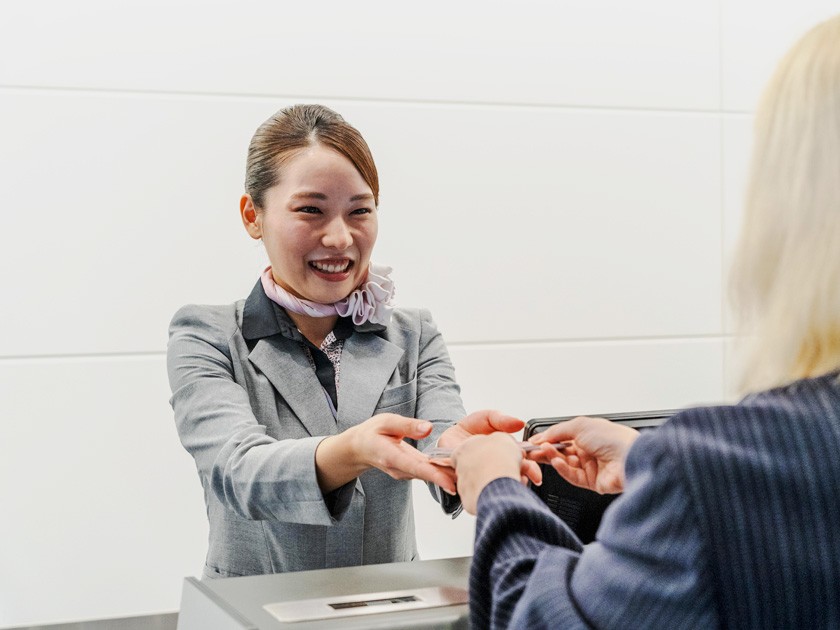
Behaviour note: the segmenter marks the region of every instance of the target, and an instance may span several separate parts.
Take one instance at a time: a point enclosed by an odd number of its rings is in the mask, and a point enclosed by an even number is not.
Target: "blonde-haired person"
[[[606,512],[595,542],[584,547],[571,531],[519,483],[522,452],[507,435],[476,436],[453,452],[460,494],[467,510],[478,516],[470,584],[471,628],[840,628],[840,399],[840,15],[814,28],[785,56],[766,91],[757,114],[751,179],[734,276],[739,309],[752,341],[744,381],[750,393],[739,404],[682,411],[657,430],[643,435],[603,419],[582,417],[556,425],[532,440],[544,444],[538,455],[572,483],[601,492],[624,491]],[[574,440],[571,447],[559,453],[547,441]]]
[[[370,263],[378,231],[379,180],[372,155],[362,135],[336,112],[319,105],[298,105],[279,111],[256,130],[248,150],[245,190],[240,202],[240,217],[249,236],[262,241],[271,264],[261,275],[247,299],[225,306],[185,306],[172,319],[167,357],[173,409],[181,442],[194,458],[203,487],[209,522],[209,546],[203,576],[211,578],[413,560],[417,557],[410,478],[426,480],[448,514],[460,512],[452,470],[432,464],[421,450],[435,443],[452,448],[473,433],[519,430],[523,422],[491,410],[465,415],[445,344],[427,310],[393,308],[390,269]],[[539,479],[536,464],[529,473]]]

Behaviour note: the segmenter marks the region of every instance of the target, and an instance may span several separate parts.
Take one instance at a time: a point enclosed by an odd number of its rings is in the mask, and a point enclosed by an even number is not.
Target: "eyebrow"
[[[329,198],[325,194],[317,192],[300,192],[292,195],[293,198],[326,200]],[[373,195],[370,193],[362,193],[350,197],[349,201],[353,202],[355,201],[373,199]]]

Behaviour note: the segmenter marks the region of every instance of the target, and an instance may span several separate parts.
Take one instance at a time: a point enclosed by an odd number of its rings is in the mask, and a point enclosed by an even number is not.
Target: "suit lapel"
[[[296,341],[278,335],[258,340],[248,358],[268,379],[312,436],[331,435],[337,432],[336,424],[326,400],[324,392],[307,358]]]
[[[345,340],[341,358],[341,371],[338,395],[338,425],[334,420],[322,388],[313,369],[295,338],[301,336],[286,313],[266,296],[258,279],[244,306],[242,329],[244,338],[255,343],[248,358],[268,379],[299,419],[311,435],[331,435],[355,425],[371,416],[381,395],[403,355],[403,349],[377,335],[386,327],[367,323],[356,327],[356,331]]]
[[[346,339],[341,356],[341,370],[338,397],[338,429],[342,431],[371,417],[381,395],[403,355],[403,349],[374,334],[357,333]]]

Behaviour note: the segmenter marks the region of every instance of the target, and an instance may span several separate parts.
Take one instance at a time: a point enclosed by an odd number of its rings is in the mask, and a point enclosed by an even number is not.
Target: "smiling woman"
[[[272,278],[278,285],[298,298],[305,297],[317,303],[331,303],[344,298],[366,279],[371,254],[378,232],[377,210],[379,191],[377,171],[368,147],[361,135],[333,112],[321,106],[298,106],[282,112],[265,123],[256,132],[249,148],[245,193],[240,202],[242,219],[249,234],[256,239],[262,239],[272,265]],[[321,328],[331,329],[324,321]]]
[[[272,265],[268,278],[297,298],[304,298],[319,303],[332,303],[344,298],[367,279],[371,253],[377,236],[378,224],[375,198],[370,186],[348,158],[332,148],[317,143],[299,151],[283,168],[283,179],[265,193],[263,206],[258,209],[251,194],[244,194],[241,201],[242,219],[250,235],[256,239],[262,239]],[[319,330],[313,330],[316,345],[320,344],[335,322],[335,317],[312,318]]]
[[[204,491],[210,528],[205,577],[235,576],[409,560],[417,558],[410,479],[425,479],[447,513],[459,513],[452,469],[435,465],[421,450],[437,445],[452,448],[474,433],[520,430],[523,422],[491,410],[465,415],[446,348],[427,310],[394,308],[390,269],[370,263],[377,236],[378,175],[370,151],[360,133],[335,112],[319,105],[298,105],[278,112],[257,130],[249,147],[245,191],[240,201],[240,214],[248,235],[263,242],[270,262],[247,299],[227,306],[186,306],[178,311],[171,322],[168,364],[173,409],[181,443],[194,457]],[[536,478],[538,471],[533,466],[526,471]]]

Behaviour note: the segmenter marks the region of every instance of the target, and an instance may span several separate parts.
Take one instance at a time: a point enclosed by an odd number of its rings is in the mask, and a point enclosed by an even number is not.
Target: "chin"
[[[345,290],[325,291],[313,292],[313,297],[307,298],[312,301],[324,304],[330,304],[341,300],[347,297],[352,292],[353,288]]]
[[[357,288],[364,281],[365,276],[354,278],[347,278],[340,282],[331,282],[327,280],[319,278],[310,278],[315,281],[302,288],[308,289],[303,294],[308,300],[324,304],[328,304],[336,302],[345,298]]]

